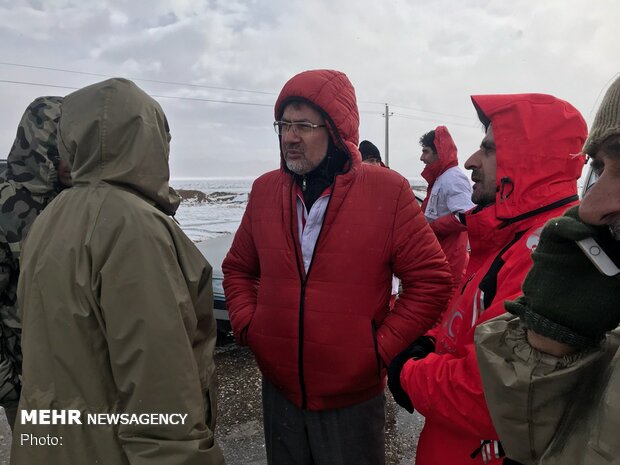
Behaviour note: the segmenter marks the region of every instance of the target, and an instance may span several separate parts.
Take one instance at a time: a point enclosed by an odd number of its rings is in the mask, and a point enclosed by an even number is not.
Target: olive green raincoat
[[[515,315],[505,314],[483,324],[476,329],[477,354],[487,403],[496,429],[508,457],[524,465],[599,465],[620,464],[620,352],[618,348],[620,341],[620,329],[610,333],[599,347],[558,358],[535,350],[527,343],[526,330]]]
[[[76,91],[64,99],[59,134],[60,155],[72,162],[74,187],[61,193],[36,220],[24,245],[18,295],[23,326],[23,391],[13,439],[12,465],[157,464],[223,464],[222,454],[214,440],[215,402],[213,353],[217,334],[212,311],[211,266],[170,217],[180,201],[168,184],[169,135],[165,117],[159,105],[128,80],[113,79]],[[23,424],[23,411],[42,410],[78,410],[81,424]],[[181,424],[154,424],[150,416],[147,423],[119,419],[89,421],[88,414],[187,414]],[[59,445],[35,445],[47,441]]]

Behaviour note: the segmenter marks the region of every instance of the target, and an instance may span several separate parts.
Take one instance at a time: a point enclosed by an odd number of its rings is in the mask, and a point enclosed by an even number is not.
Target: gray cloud
[[[390,102],[390,159],[393,168],[410,177],[420,173],[418,136],[439,124],[446,124],[454,135],[462,163],[478,145],[482,134],[468,95],[484,93],[547,92],[569,100],[591,121],[595,102],[605,84],[617,71],[617,29],[620,13],[614,0],[564,2],[557,0],[543,2],[475,0],[460,2],[441,0],[433,2],[397,0],[382,2],[363,0],[270,1],[120,0],[47,1],[18,1],[0,4],[0,45],[4,62],[66,69],[90,73],[260,91],[265,93],[240,92],[137,81],[140,86],[158,98],[169,118],[173,134],[171,162],[174,177],[255,175],[278,166],[278,141],[271,128],[273,103],[280,88],[291,75],[306,69],[328,67],[345,71],[356,86],[361,114],[361,137],[372,140],[384,151],[384,102]],[[6,110],[0,115],[0,141],[8,153],[22,109],[37,95],[70,93],[70,90],[1,82]],[[0,79],[66,86],[76,88],[98,81],[101,77],[0,65]],[[163,96],[244,102],[268,106],[249,106],[170,98]]]

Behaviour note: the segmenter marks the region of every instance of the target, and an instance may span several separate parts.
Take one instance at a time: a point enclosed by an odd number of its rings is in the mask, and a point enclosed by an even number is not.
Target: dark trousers
[[[291,403],[271,384],[264,380],[262,391],[266,451],[269,465],[385,465],[385,397],[383,393],[365,402],[344,408],[320,411],[302,410]]]

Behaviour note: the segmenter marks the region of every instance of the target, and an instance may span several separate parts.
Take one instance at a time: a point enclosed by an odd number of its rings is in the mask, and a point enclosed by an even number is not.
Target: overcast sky
[[[409,1],[401,0],[212,0],[141,0],[123,1],[101,0],[0,0],[0,85],[5,109],[0,114],[0,141],[7,155],[14,138],[17,124],[26,106],[39,95],[65,95],[75,89],[114,76],[129,77],[160,102],[168,117],[172,133],[171,166],[173,178],[229,176],[254,176],[279,166],[279,152],[273,128],[273,104],[283,84],[293,75],[306,69],[329,68],[344,71],[355,86],[361,115],[360,138],[373,141],[385,155],[385,102],[390,104],[390,166],[406,176],[415,178],[422,169],[418,136],[440,124],[447,125],[458,147],[461,165],[478,146],[483,135],[469,98],[471,94],[536,92],[553,94],[576,105],[590,125],[604,89],[620,69],[620,6],[617,0],[460,0]]]

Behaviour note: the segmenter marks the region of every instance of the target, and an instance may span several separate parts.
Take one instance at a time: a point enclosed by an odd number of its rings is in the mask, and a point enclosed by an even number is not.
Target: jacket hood
[[[487,95],[471,97],[481,122],[487,127],[492,124],[495,138],[497,167],[496,172],[496,200],[494,206],[496,218],[504,220],[516,220],[522,215],[529,214],[571,197],[577,198],[577,180],[580,176],[585,162],[581,149],[587,135],[586,123],[580,113],[569,103],[550,95],[540,94],[514,94],[510,95]]]
[[[325,117],[332,139],[337,147],[342,150],[348,155],[353,166],[361,165],[361,155],[358,148],[359,134],[359,116],[354,87],[344,73],[332,70],[310,70],[298,74],[290,79],[284,86],[276,102],[274,114],[276,121],[280,119],[287,103],[292,99],[299,99],[307,101],[318,109]],[[281,159],[283,160],[282,152],[280,151]]]
[[[438,160],[431,164],[426,166],[420,175],[429,183],[430,187],[440,175],[448,169],[455,166],[458,166],[457,148],[448,130],[445,126],[438,126],[435,130],[434,142],[437,152]]]
[[[168,215],[174,214],[180,202],[180,198],[169,186],[169,128],[163,111],[158,103],[129,80],[114,78],[83,88],[65,97],[59,131],[61,156],[65,157],[71,162],[74,187],[93,186],[103,183],[124,187],[139,193]]]
[[[45,96],[35,99],[27,108],[23,115],[19,124],[15,140],[7,157],[7,164],[6,179],[20,185],[25,188],[31,193],[37,195],[56,194],[60,189],[57,176],[57,168],[59,161],[59,155],[57,141],[58,124],[61,112],[62,97]]]

